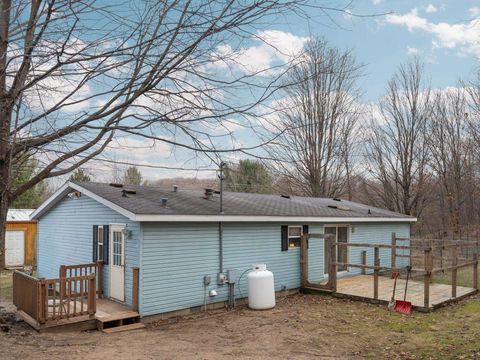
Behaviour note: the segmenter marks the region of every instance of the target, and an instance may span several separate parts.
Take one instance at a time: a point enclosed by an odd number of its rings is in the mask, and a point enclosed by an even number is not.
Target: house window
[[[288,229],[288,247],[291,248],[301,247],[302,226],[289,226]]]
[[[97,260],[102,261],[104,260],[103,256],[104,252],[104,231],[103,226],[98,226],[97,239]]]

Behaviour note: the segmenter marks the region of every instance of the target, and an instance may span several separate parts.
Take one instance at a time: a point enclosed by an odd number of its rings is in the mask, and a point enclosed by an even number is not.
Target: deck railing
[[[40,279],[39,284],[40,302],[39,323],[43,323],[52,320],[66,319],[78,316],[87,315],[93,316],[96,311],[96,278],[94,272],[93,274],[73,277],[52,279]]]
[[[37,321],[39,310],[39,304],[38,300],[39,290],[38,285],[40,280],[36,278],[19,271],[15,271],[13,274],[13,302],[17,309],[24,312]]]
[[[36,323],[41,324],[54,320],[67,319],[84,315],[94,316],[96,311],[96,300],[97,294],[96,277],[95,273],[79,276],[56,278],[58,279],[38,279],[21,272],[15,271],[13,277],[13,301],[18,310],[22,311],[32,318]]]
[[[95,263],[82,264],[68,265],[61,265],[59,269],[59,278],[72,278],[82,276],[87,276],[91,274],[95,274],[97,281],[96,287],[99,298],[103,296],[103,261],[98,261]]]

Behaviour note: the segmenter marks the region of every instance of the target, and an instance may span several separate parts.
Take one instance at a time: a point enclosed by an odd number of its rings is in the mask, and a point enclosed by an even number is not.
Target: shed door
[[[125,251],[125,245],[124,226],[120,225],[110,225],[110,230],[110,298],[124,302],[125,300],[125,269],[124,265]]]
[[[5,258],[6,266],[24,266],[25,237],[25,232],[22,230],[6,230],[5,247]]]

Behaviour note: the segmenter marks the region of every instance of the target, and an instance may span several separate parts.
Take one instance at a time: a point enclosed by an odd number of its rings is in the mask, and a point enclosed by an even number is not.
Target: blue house
[[[300,239],[303,233],[333,233],[337,242],[380,243],[390,244],[392,231],[401,237],[410,237],[410,224],[417,220],[413,217],[344,200],[226,192],[222,194],[222,212],[220,212],[221,194],[212,190],[186,190],[176,187],[167,190],[148,186],[125,186],[113,184],[67,182],[31,215],[38,221],[38,276],[48,278],[57,277],[61,265],[80,264],[103,261],[103,289],[106,297],[132,306],[133,268],[139,268],[138,295],[138,311],[141,316],[176,313],[180,310],[199,308],[205,304],[223,303],[228,297],[227,281],[235,282],[238,287],[236,298],[247,296],[245,272],[255,263],[265,263],[274,274],[276,291],[299,289],[300,285]],[[309,282],[322,282],[327,272],[323,239],[308,245]],[[360,261],[360,248],[346,247],[337,254],[339,262]],[[360,269],[338,268],[339,276],[354,274]],[[381,262],[389,262],[390,249],[381,249]],[[227,279],[228,270],[233,270],[234,279]],[[370,248],[367,255],[371,261],[373,255]],[[217,295],[209,297],[210,291],[214,289]]]

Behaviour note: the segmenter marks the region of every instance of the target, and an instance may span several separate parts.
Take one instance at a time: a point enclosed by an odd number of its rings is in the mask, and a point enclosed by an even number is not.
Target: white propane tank
[[[248,306],[252,309],[258,310],[269,309],[275,307],[274,274],[266,269],[266,264],[254,264],[252,267],[252,271],[248,273],[247,277],[248,283]]]

